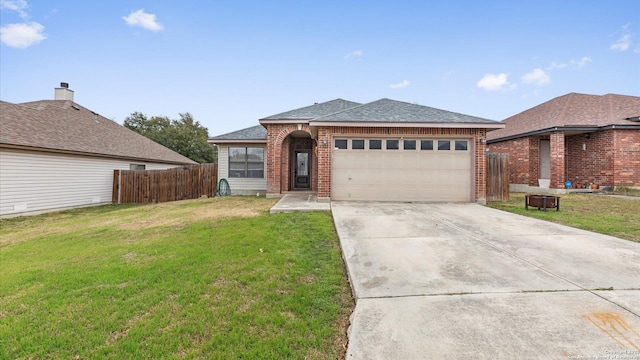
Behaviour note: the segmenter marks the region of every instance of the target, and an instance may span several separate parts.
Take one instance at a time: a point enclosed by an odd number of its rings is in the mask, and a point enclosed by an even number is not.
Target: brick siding
[[[465,137],[474,139],[475,158],[474,158],[475,200],[484,200],[486,191],[486,145],[479,140],[486,136],[486,129],[407,128],[395,127],[391,128],[381,127],[318,127],[317,132],[317,144],[313,148],[314,162],[312,166],[317,170],[312,173],[314,186],[318,193],[318,198],[331,198],[331,153],[334,135],[345,136],[426,136],[460,138]],[[267,151],[268,155],[267,162],[267,193],[280,193],[288,188],[288,182],[281,178],[289,178],[287,173],[289,146],[286,142],[287,136],[292,132],[297,130],[297,124],[267,124]],[[273,164],[280,164],[275,171],[270,170]],[[303,131],[310,132],[307,125],[303,125]]]
[[[614,157],[614,178],[615,186],[625,186],[640,187],[640,130],[629,130],[617,129],[613,131]]]
[[[589,138],[584,134],[565,136],[560,132],[552,133],[549,137],[551,141],[551,188],[563,188],[565,180],[570,180],[575,183],[586,184],[594,183],[603,186],[629,186],[640,187],[640,130],[612,129],[589,133]],[[544,136],[534,136],[489,144],[490,152],[509,153],[510,182],[514,184],[527,184],[533,186],[537,186],[539,167],[539,141]]]

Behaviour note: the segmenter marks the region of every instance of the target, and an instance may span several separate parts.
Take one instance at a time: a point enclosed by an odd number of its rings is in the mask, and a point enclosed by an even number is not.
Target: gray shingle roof
[[[493,131],[486,136],[490,140],[522,135],[535,131],[557,127],[583,126],[588,127],[602,127],[610,125],[637,125],[638,123],[625,119],[640,115],[640,97],[615,94],[597,95],[570,93],[555,98],[503,120],[506,125],[504,129]]]
[[[490,124],[496,124],[496,121],[448,111],[420,105],[383,98],[379,100],[337,112],[314,118],[313,121],[332,122],[378,122],[401,123],[467,123]]]
[[[341,111],[361,105],[360,103],[353,102],[341,99],[337,99],[321,103],[317,103],[313,105],[289,111],[274,115],[261,119],[262,120],[275,120],[314,119],[326,115]]]
[[[251,127],[228,133],[209,138],[209,142],[214,142],[217,140],[265,140],[266,142],[267,134],[266,129],[261,125],[258,125]]]
[[[59,100],[45,100],[18,104],[0,101],[0,145],[62,151],[135,160],[174,164],[195,164],[195,162],[145,137],[87,109],[71,101]]]

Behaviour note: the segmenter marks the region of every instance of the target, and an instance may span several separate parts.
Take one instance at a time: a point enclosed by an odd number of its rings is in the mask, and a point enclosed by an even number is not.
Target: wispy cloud
[[[610,45],[610,50],[619,51],[625,51],[629,49],[631,44],[631,40],[632,36],[630,34],[626,34]]]
[[[498,74],[486,74],[482,79],[477,82],[477,87],[481,88],[485,90],[492,91],[502,90],[508,83],[508,75],[505,73]]]
[[[363,51],[361,50],[356,50],[349,53],[344,57],[345,59],[356,58],[361,58],[363,54]]]
[[[28,22],[29,14],[25,11],[29,6],[26,0],[0,0],[0,10],[7,10],[16,12],[25,22],[23,23],[16,23],[10,24],[0,27],[0,41],[8,46],[16,48],[26,48],[38,43],[47,38],[47,37],[44,33],[44,26],[37,22]]]
[[[410,81],[406,80],[403,80],[402,82],[395,84],[390,84],[389,87],[394,89],[401,88],[405,88],[409,86],[410,85]]]
[[[26,48],[40,42],[48,37],[44,34],[44,26],[36,22],[30,23],[23,23],[9,24],[0,28],[0,41],[11,47],[20,48]]]
[[[571,62],[571,64],[576,66],[580,68],[583,67],[592,61],[591,57],[583,56],[580,60],[576,60],[572,59]]]
[[[526,84],[533,84],[538,86],[542,86],[550,83],[551,81],[550,77],[545,71],[540,68],[537,68],[532,71],[526,74],[522,77],[522,81]]]
[[[156,15],[154,14],[144,12],[144,9],[140,9],[131,13],[127,16],[121,17],[130,26],[137,26],[150,31],[157,32],[163,30],[163,25],[159,23],[156,19]]]
[[[28,18],[30,16],[24,10],[28,8],[28,4],[26,0],[0,0],[0,9],[6,9],[11,10],[17,12],[20,17],[24,19]]]
[[[622,51],[620,52],[627,51],[631,47],[634,34],[629,30],[630,26],[630,23],[627,23],[620,28],[616,33],[620,36],[615,42],[610,45],[610,50],[615,51]]]
[[[550,65],[545,68],[545,70],[551,71],[552,70],[562,69],[567,67],[568,65],[565,63],[556,63],[554,60]]]

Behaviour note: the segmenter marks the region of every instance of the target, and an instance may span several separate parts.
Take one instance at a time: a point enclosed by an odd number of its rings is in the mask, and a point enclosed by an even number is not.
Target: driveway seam
[[[475,240],[487,245],[497,250],[524,262],[552,276],[571,284],[604,300],[611,303],[620,308],[640,318],[640,314],[624,306],[602,296],[594,292],[599,290],[591,290],[582,286],[575,282],[542,267],[516,254],[493,243],[485,240],[479,237],[473,233],[463,228],[458,226],[444,218],[438,217],[431,215],[425,214],[425,216],[437,221],[440,221],[453,228],[461,232],[466,234]],[[411,205],[416,210],[421,211],[418,207]]]
[[[591,293],[594,291],[638,291],[638,288],[623,288],[619,289],[610,290],[588,289],[578,289],[574,290],[570,289],[556,290],[529,290],[507,291],[499,291],[491,292],[493,291],[473,292],[449,293],[417,294],[412,294],[393,296],[394,295],[384,296],[371,296],[361,297],[358,299],[390,299],[403,298],[426,297],[458,296],[477,295],[484,295],[491,294],[489,295],[502,294],[520,294],[543,293],[554,293],[577,292],[587,292]]]

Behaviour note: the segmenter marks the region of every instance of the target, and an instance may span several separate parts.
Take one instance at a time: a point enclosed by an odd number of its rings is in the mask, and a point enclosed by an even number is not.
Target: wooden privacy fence
[[[487,201],[508,201],[510,196],[509,187],[509,154],[503,153],[489,153],[487,156]]]
[[[114,170],[112,204],[143,203],[156,203],[204,197],[214,197],[216,193],[218,170],[217,164],[203,164],[198,165],[178,167],[165,170]]]

